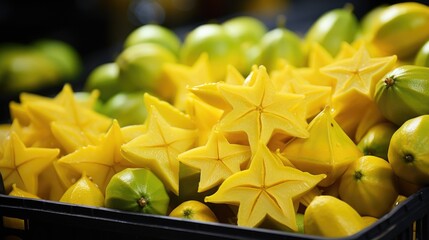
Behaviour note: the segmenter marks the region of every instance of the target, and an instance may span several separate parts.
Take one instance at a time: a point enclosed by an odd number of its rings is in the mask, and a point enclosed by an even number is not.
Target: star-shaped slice
[[[176,88],[174,99],[174,106],[182,110],[185,108],[186,100],[188,92],[188,88],[196,86],[201,84],[213,82],[213,78],[210,73],[210,68],[209,63],[208,54],[204,53],[196,61],[193,66],[189,66],[177,63],[169,63],[164,66],[164,70],[169,80],[173,83]]]
[[[46,148],[26,147],[19,137],[15,132],[11,132],[8,140],[4,144],[3,154],[0,157],[0,171],[2,175],[6,190],[8,193],[14,183],[16,186],[25,190],[30,193],[37,195],[38,193],[38,177],[44,169],[45,169],[56,159],[59,154],[59,149]]]
[[[249,169],[238,172],[227,178],[220,186],[216,193],[205,198],[205,202],[230,204],[239,206],[237,217],[239,226],[256,227],[260,225],[268,218],[273,220],[285,228],[293,231],[297,231],[295,202],[318,184],[325,176],[324,174],[317,175],[313,175],[288,166],[284,166],[278,158],[274,157],[272,153],[264,144],[260,142],[257,150],[252,159]]]
[[[186,111],[189,115],[191,119],[195,124],[195,125],[198,130],[198,141],[197,145],[200,146],[205,145],[211,132],[214,127],[218,122],[223,114],[222,110],[212,106],[203,101],[191,93],[187,100],[187,104]]]
[[[254,84],[250,86],[241,86],[226,84],[219,85],[220,92],[231,106],[232,109],[224,114],[219,123],[219,130],[227,132],[246,132],[252,150],[255,150],[258,142],[261,141],[266,145],[274,133],[279,132],[288,136],[303,137],[308,137],[308,133],[306,129],[307,123],[305,117],[306,109],[303,101],[305,96],[301,94],[284,93],[278,92],[268,75],[265,68],[261,66],[257,74]]]
[[[324,107],[330,103],[331,97],[332,87],[312,84],[299,74],[296,70],[296,68],[290,65],[285,65],[285,66],[271,73],[271,78],[277,88],[280,92],[300,94],[306,95],[303,101],[306,105],[307,112],[305,118],[309,119],[313,117],[325,108]]]
[[[81,173],[86,172],[100,188],[104,191],[110,179],[115,173],[119,172],[128,167],[136,167],[136,165],[123,157],[122,156],[120,150],[123,143],[124,145],[124,139],[118,122],[114,119],[113,123],[107,133],[102,137],[97,145],[90,145],[82,147],[75,151],[62,157],[58,161],[58,165],[66,169],[72,169],[76,174],[68,173],[65,177],[63,172],[59,173],[60,177],[68,187],[72,185],[74,180],[78,179],[83,174]]]
[[[163,182],[167,188],[178,196],[179,182],[179,164],[178,155],[194,147],[197,139],[197,132],[195,128],[189,128],[191,122],[188,116],[183,114],[172,106],[165,102],[157,102],[155,98],[146,101],[148,112],[148,116],[145,123],[146,127],[146,131],[141,135],[122,145],[121,150],[122,155],[128,160],[140,167],[146,167],[155,173]],[[188,119],[189,123],[185,123],[185,117]],[[174,116],[181,116],[181,120]],[[152,105],[147,103],[153,101]],[[149,99],[149,95],[146,96]]]
[[[394,67],[397,59],[395,55],[393,56],[377,58],[372,58],[364,46],[361,46],[358,50],[352,57],[337,61],[331,64],[321,68],[321,72],[335,78],[336,79],[336,83],[334,91],[334,95],[342,93],[354,88],[371,97],[373,96],[376,82],[384,75]]]
[[[212,132],[206,145],[191,149],[179,155],[179,161],[201,171],[200,180],[198,188],[198,192],[203,192],[219,185],[226,179],[233,174],[240,171],[246,167],[251,155],[249,146],[234,144],[230,144],[223,134],[217,131],[212,131]]]

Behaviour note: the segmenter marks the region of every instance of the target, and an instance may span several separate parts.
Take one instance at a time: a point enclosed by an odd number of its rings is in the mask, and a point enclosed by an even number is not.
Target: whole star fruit
[[[429,106],[426,104],[422,104],[422,102],[426,102],[429,96],[429,67],[425,67],[412,65],[403,65],[405,66],[400,66],[387,73],[377,82],[374,99],[378,107],[385,118],[399,126],[403,124],[406,120],[425,114],[429,114]]]
[[[180,218],[185,219],[197,221],[210,222],[219,222],[219,221],[215,214],[210,208],[208,205],[202,202],[194,200],[190,200],[183,202],[174,208],[169,214],[170,217]]]
[[[243,59],[243,53],[242,53],[238,43],[232,38],[221,24],[210,23],[200,25],[189,32],[185,38],[180,53],[180,62],[186,65],[193,65],[198,58],[204,53],[208,54],[210,69],[215,81],[221,81],[224,79],[228,65],[241,66]]]
[[[387,121],[377,124],[370,128],[367,132],[358,143],[357,145],[364,155],[369,155],[376,156],[382,158],[387,161],[388,157],[387,155],[391,137],[398,127],[392,123]]]
[[[243,74],[248,74],[251,70],[251,66],[259,62],[261,51],[261,47],[259,43],[268,30],[268,29],[264,22],[256,17],[248,16],[238,16],[233,18],[229,19],[222,23],[223,27],[226,31],[234,40],[238,42],[242,52],[244,61],[241,66],[237,66],[239,71]]]
[[[394,173],[390,164],[384,159],[374,156],[362,156],[353,162],[342,176],[340,180],[339,191],[339,198],[346,202],[358,212],[362,216],[370,216],[380,218],[391,210],[391,207],[398,196],[395,184]]]
[[[414,56],[420,48],[427,40],[429,37],[429,33],[427,30],[429,27],[429,6],[422,3],[414,2],[403,2],[390,5],[383,9],[374,20],[364,36],[375,46],[387,55],[397,55],[399,59],[403,60]],[[401,42],[397,40],[401,38]]]
[[[398,177],[415,185],[424,185],[429,183],[429,163],[428,165],[429,158],[427,145],[429,142],[429,138],[427,134],[429,130],[429,115],[422,115],[408,120],[399,127],[392,136],[388,151],[388,158],[394,172]]]
[[[350,205],[336,197],[326,195],[322,195],[314,198],[314,199],[306,209],[304,213],[304,233],[321,237],[346,237],[354,234],[360,231],[366,226],[362,218],[357,211],[353,209]]]
[[[428,41],[421,47],[417,53],[414,58],[414,65],[421,66],[429,67],[429,38]]]
[[[85,171],[80,178],[71,186],[68,188],[59,200],[61,202],[73,204],[89,206],[98,207],[104,207],[104,194],[96,184],[87,176]]]
[[[262,225],[264,221],[268,220],[274,222],[280,229],[297,232],[298,228],[296,218],[297,209],[296,204],[299,198],[315,187],[320,181],[326,177],[326,174],[313,175],[307,172],[303,172],[295,168],[284,166],[280,159],[275,157],[271,151],[260,141],[258,148],[251,161],[250,168],[236,173],[226,179],[220,186],[216,193],[205,198],[205,202],[216,203],[223,203],[238,206],[237,223],[240,226],[255,227]]]
[[[158,24],[145,24],[133,30],[126,38],[124,42],[124,49],[138,44],[145,43],[153,43],[158,44],[164,47],[173,53],[178,57],[181,46],[181,41],[178,35],[170,29]]]
[[[157,95],[156,91],[159,84],[162,83],[165,77],[163,73],[163,67],[165,63],[174,63],[178,61],[177,56],[161,45],[153,43],[141,43],[129,47],[123,50],[117,57],[115,61],[119,68],[119,84],[124,91],[134,91],[138,90],[150,92]]]
[[[261,40],[261,53],[259,61],[259,64],[265,66],[269,73],[270,72],[281,67],[281,61],[284,61],[296,67],[301,67],[305,65],[305,54],[304,49],[301,38],[294,32],[286,28],[282,27],[278,27],[271,30],[266,33]]]
[[[326,12],[313,22],[309,29],[305,35],[304,40],[308,48],[312,43],[317,42],[329,52],[332,56],[336,56],[340,50],[340,46],[342,42],[346,42],[350,43],[356,38],[358,31],[359,27],[359,23],[357,18],[354,13],[351,5],[347,5],[343,8],[340,8],[331,10]]]
[[[127,211],[161,215],[166,215],[167,213],[170,199],[166,189],[162,181],[154,174],[149,170],[145,168],[127,168],[115,174],[108,183],[105,193],[105,207]]]
[[[120,91],[121,91],[121,84],[119,78],[119,69],[118,65],[114,62],[109,62],[99,65],[91,70],[85,82],[84,87],[84,91],[91,91],[97,88],[100,92],[100,100],[105,102]]]
[[[308,127],[309,134],[309,138],[294,138],[288,142],[282,152],[287,159],[298,169],[313,174],[325,174],[328,176],[317,185],[323,187],[327,187],[334,183],[346,170],[349,165],[363,154],[352,140],[347,135],[333,118],[331,114],[331,109],[328,105],[324,110],[319,113],[310,123]]]

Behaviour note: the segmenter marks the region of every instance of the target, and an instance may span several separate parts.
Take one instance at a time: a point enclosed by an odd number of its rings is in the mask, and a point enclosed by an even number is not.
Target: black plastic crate
[[[53,201],[21,198],[0,194],[0,215],[3,216],[20,218],[25,220],[25,230],[19,230],[6,228],[0,223],[0,235],[3,239],[9,235],[14,235],[24,239],[130,239],[196,239],[200,240],[221,239],[244,239],[263,240],[289,239],[293,240],[304,239],[329,239],[313,236],[266,229],[241,227],[229,224],[219,223],[207,223],[155,215],[127,212],[104,208],[96,208],[62,203]],[[360,239],[364,240],[381,239],[387,240],[396,239],[415,239],[424,240],[429,239],[429,188],[424,188],[411,196],[368,228],[354,235],[340,239]]]

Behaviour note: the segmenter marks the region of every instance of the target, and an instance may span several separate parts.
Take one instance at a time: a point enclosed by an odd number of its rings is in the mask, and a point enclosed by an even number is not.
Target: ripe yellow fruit
[[[322,195],[314,198],[314,199],[306,209],[304,215],[304,232],[308,234],[326,237],[343,237],[352,235],[363,229],[366,225],[364,221],[357,211],[345,202],[335,197],[327,195]]]
[[[429,148],[427,147],[429,144],[429,135],[427,134],[429,131],[429,115],[421,115],[421,116],[413,118],[405,122],[392,136],[388,152],[388,158],[394,172],[398,177],[404,180],[417,185],[428,184],[429,182]]]
[[[91,179],[84,172],[81,177],[78,181],[68,188],[59,201],[62,202],[74,204],[84,205],[98,207],[104,207],[104,195],[95,183],[91,181]]]
[[[340,198],[351,206],[361,215],[366,216],[370,216],[378,218],[390,211],[391,207],[398,195],[395,185],[394,173],[389,163],[383,159],[375,156],[371,156],[367,155],[359,158],[351,164],[341,178],[339,189],[339,194]]]
[[[175,208],[170,212],[169,216],[174,217],[182,218],[192,220],[211,222],[218,222],[218,220],[216,216],[212,210],[205,204],[199,201],[193,200],[189,200],[182,203]]]
[[[394,4],[383,9],[373,21],[372,27],[368,31],[368,35],[371,43],[373,44],[387,55],[391,55],[396,54],[401,59],[406,59],[412,57],[427,40],[429,37],[429,7],[421,3],[411,2],[400,3]]]

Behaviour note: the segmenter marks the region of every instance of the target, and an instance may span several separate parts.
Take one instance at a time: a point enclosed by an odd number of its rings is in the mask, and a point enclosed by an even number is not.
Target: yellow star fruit
[[[37,195],[39,185],[38,176],[48,167],[51,162],[55,160],[59,154],[59,149],[47,148],[26,147],[19,137],[15,132],[11,132],[8,140],[4,144],[3,152],[0,156],[0,172],[2,174],[6,192],[10,192],[13,184],[22,189],[32,194]]]
[[[326,187],[334,183],[345,171],[351,162],[363,155],[356,145],[347,135],[333,118],[331,114],[331,108],[328,106],[315,117],[310,123],[308,127],[309,137],[305,139],[299,138],[295,138],[288,142],[283,151],[284,156],[289,159],[296,168],[314,174],[326,174],[328,177],[319,183],[319,186]]]
[[[219,130],[226,132],[246,132],[251,148],[255,151],[259,140],[267,144],[274,133],[280,133],[289,136],[304,137],[308,137],[307,124],[305,117],[306,109],[303,103],[305,96],[301,94],[281,93],[277,90],[267,74],[265,67],[261,66],[257,74],[254,84],[250,86],[223,84],[219,86],[221,94],[232,107],[232,109],[224,114],[219,123]]]
[[[278,158],[274,157],[271,151],[260,141],[257,150],[252,159],[249,169],[238,172],[227,178],[220,186],[217,192],[205,198],[206,202],[238,205],[237,222],[238,226],[255,227],[260,226],[265,220],[269,219],[274,221],[284,229],[295,231],[299,230],[296,221],[296,210],[294,205],[297,200],[317,185],[325,176],[324,174],[317,175],[313,175],[288,166],[284,166]]]
[[[223,134],[215,130],[211,132],[211,134],[206,145],[191,149],[178,155],[179,161],[200,171],[200,179],[198,188],[198,192],[203,192],[219,185],[226,179],[233,174],[247,167],[248,162],[251,156],[251,154],[249,146],[234,144],[230,144]]]

